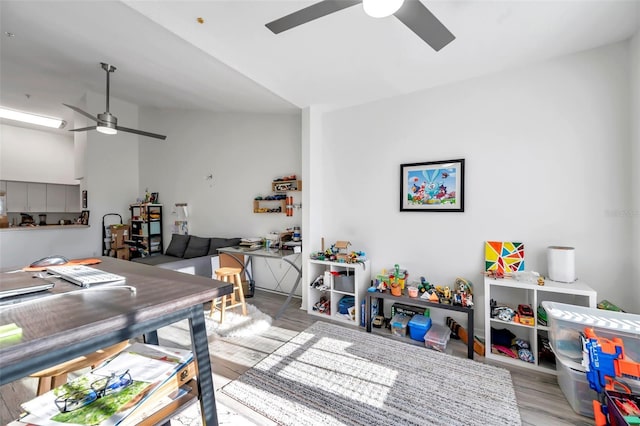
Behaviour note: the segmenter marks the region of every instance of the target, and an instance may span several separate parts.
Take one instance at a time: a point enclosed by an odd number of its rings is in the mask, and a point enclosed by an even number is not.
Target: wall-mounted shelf
[[[270,200],[261,200],[253,200],[253,213],[285,213],[286,205],[286,199]]]
[[[285,180],[283,181],[272,181],[272,191],[275,192],[302,191],[302,180]]]

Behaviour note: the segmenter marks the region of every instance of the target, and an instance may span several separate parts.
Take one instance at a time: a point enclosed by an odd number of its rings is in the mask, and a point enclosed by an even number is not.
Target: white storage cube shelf
[[[486,358],[503,362],[552,374],[556,374],[556,366],[552,363],[538,360],[540,350],[538,337],[549,338],[549,326],[539,324],[537,316],[537,307],[546,301],[559,302],[579,306],[596,308],[597,292],[581,281],[576,281],[572,283],[562,283],[546,280],[544,286],[510,279],[501,279],[485,278],[485,295],[484,299],[486,352]],[[516,337],[529,342],[530,350],[535,358],[533,363],[491,352],[491,327],[495,329],[509,329]],[[534,313],[535,319],[534,325],[526,325],[512,321],[508,322],[495,318],[491,318],[491,310],[490,303],[491,299],[495,300],[499,306],[508,306],[517,311],[518,304],[529,304]]]
[[[362,305],[365,300],[367,290],[371,282],[370,261],[358,263],[343,263],[309,259],[309,282],[308,284],[307,311],[309,315],[314,315],[354,325],[364,324],[363,309]],[[318,276],[324,276],[326,271],[344,274],[324,284],[329,288],[322,290],[310,286]],[[354,316],[339,313],[339,302],[345,296],[354,296]],[[323,296],[329,301],[330,313],[315,311],[314,307]]]

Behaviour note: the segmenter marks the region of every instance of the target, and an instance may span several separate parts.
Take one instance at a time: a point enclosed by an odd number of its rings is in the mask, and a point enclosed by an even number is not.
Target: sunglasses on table
[[[73,390],[57,397],[55,403],[60,412],[64,413],[73,411],[90,404],[100,398],[117,393],[134,383],[127,369],[125,372],[120,374],[116,373],[112,373],[109,377],[99,379],[93,382],[88,389],[77,390]]]

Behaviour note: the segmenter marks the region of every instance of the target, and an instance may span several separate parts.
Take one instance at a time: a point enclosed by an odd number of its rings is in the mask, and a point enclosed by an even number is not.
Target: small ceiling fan
[[[393,15],[397,18],[435,50],[438,51],[454,40],[455,36],[418,0],[324,0],[266,24],[273,33],[278,34],[282,32],[349,7],[362,3],[365,11],[370,17],[384,17]]]
[[[129,128],[120,126],[117,125],[117,118],[109,112],[109,92],[110,84],[109,74],[116,70],[115,66],[104,63],[101,63],[102,68],[106,71],[106,111],[96,117],[72,105],[64,104],[63,105],[96,122],[96,126],[85,127],[83,128],[71,129],[68,131],[81,131],[96,130],[102,133],[112,135],[120,131],[137,134],[144,136],[165,140],[167,136]]]

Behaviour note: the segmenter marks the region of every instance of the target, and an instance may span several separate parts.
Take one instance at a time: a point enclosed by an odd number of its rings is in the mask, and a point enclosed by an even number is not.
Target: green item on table
[[[12,340],[16,338],[20,338],[22,335],[22,328],[18,327],[14,322],[10,324],[0,326],[0,342],[4,342],[8,340]]]

